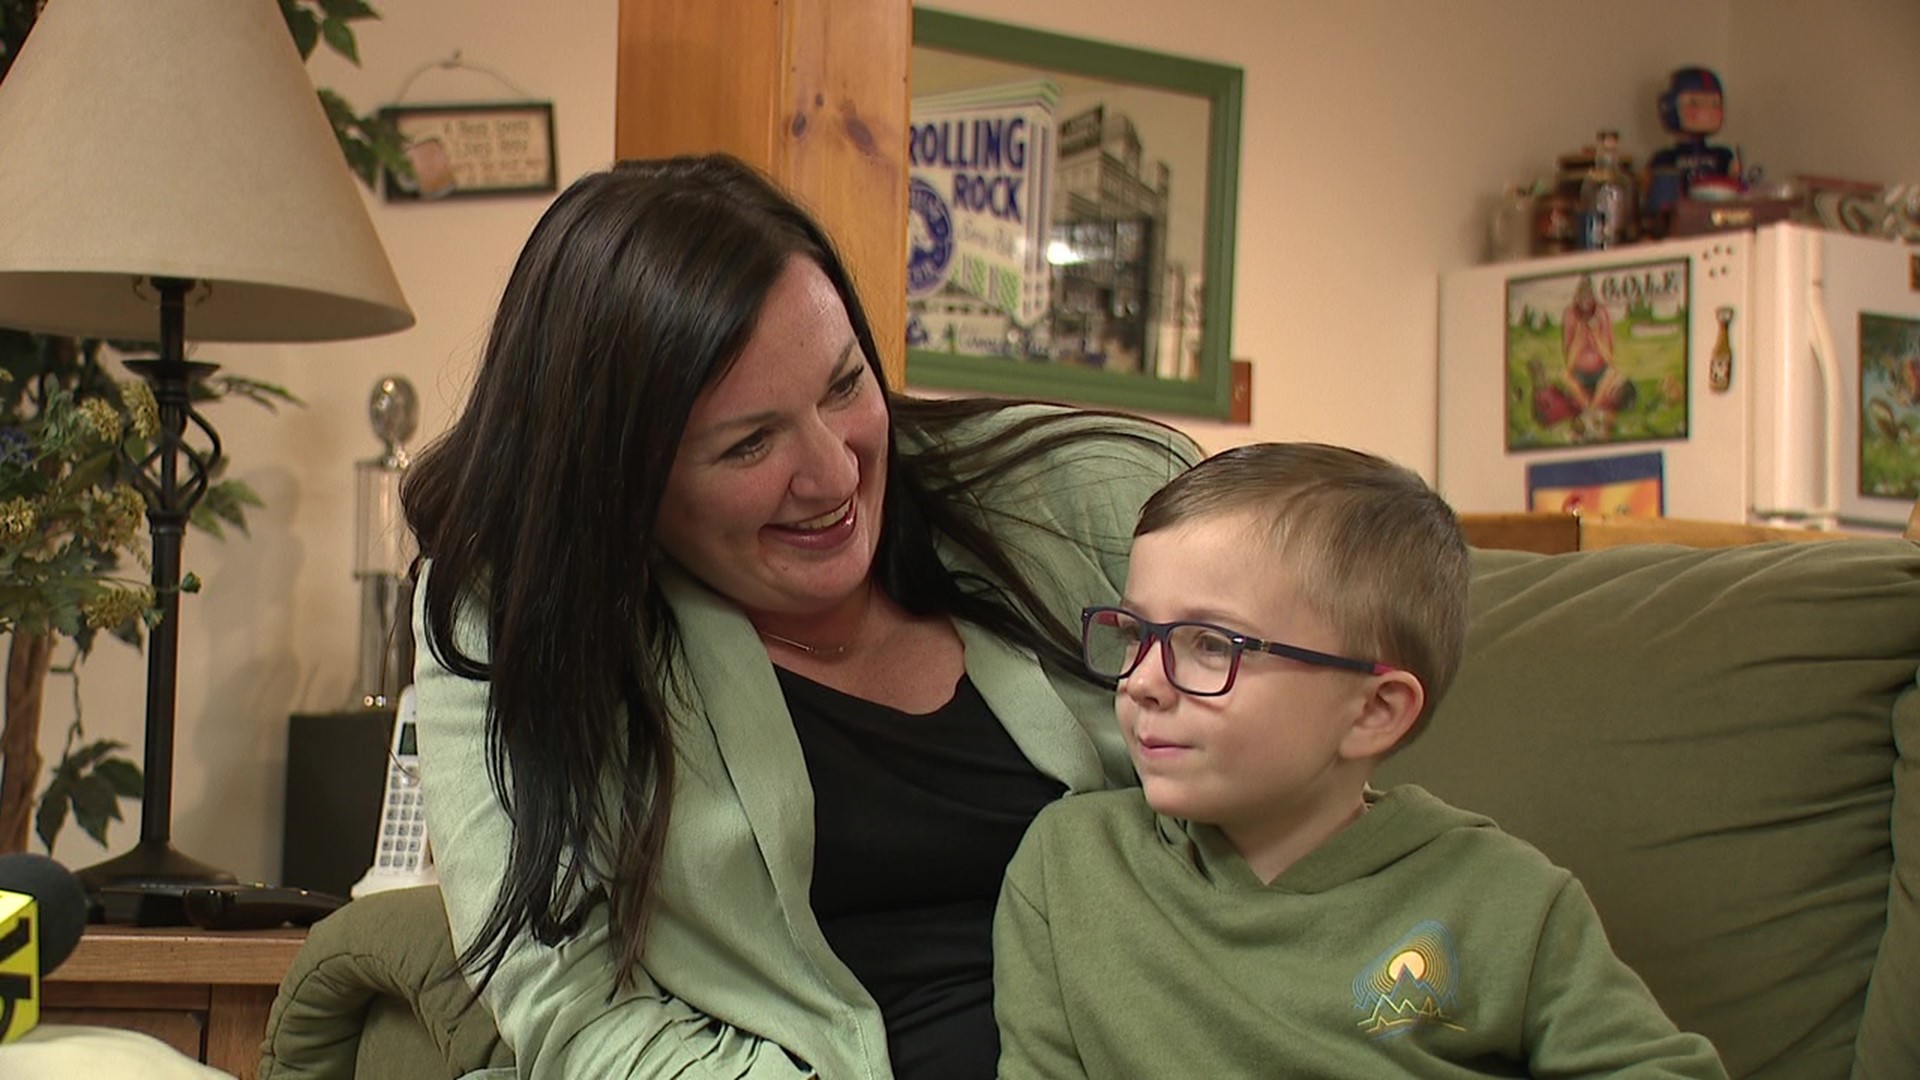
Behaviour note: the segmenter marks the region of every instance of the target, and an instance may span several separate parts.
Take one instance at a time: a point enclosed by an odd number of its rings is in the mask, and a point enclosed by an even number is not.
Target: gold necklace
[[[845,654],[857,643],[862,633],[872,606],[873,585],[869,582],[860,617],[853,632],[845,642],[832,646],[815,646],[756,627],[755,632],[764,639],[791,647],[808,655],[820,658],[833,658]]]

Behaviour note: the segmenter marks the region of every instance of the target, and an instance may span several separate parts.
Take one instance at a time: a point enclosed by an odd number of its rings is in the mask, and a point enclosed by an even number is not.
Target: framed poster
[[[909,382],[918,385],[1225,417],[1231,405],[1231,303],[1242,71],[1237,68],[915,8],[911,94],[907,333]]]
[[[1859,426],[1859,495],[1911,499],[1920,498],[1920,319],[1862,312],[1859,318],[1860,409]]]
[[[1526,472],[1528,510],[1536,512],[1590,514],[1620,517],[1653,518],[1664,517],[1663,455],[1657,451],[1596,459],[1530,464]]]
[[[1688,437],[1690,260],[1682,258],[1513,279],[1508,282],[1506,298],[1506,449],[1511,451],[1590,444],[1622,443]]]

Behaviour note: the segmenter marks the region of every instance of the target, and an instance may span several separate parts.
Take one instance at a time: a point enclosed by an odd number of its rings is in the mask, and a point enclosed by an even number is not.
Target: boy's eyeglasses
[[[1339,656],[1287,644],[1254,638],[1218,625],[1198,621],[1151,622],[1121,607],[1096,606],[1083,609],[1082,645],[1085,665],[1094,674],[1118,680],[1130,676],[1144,659],[1152,643],[1159,641],[1162,667],[1171,685],[1192,696],[1219,696],[1233,687],[1243,651],[1251,649],[1309,664],[1368,674],[1384,674],[1398,669],[1391,665]]]

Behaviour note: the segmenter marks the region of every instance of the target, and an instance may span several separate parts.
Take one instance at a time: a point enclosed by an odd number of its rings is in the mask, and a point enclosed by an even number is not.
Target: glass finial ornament
[[[358,661],[353,706],[369,709],[390,709],[412,677],[413,649],[410,625],[411,587],[407,573],[417,548],[400,503],[400,486],[411,461],[404,442],[414,434],[418,421],[417,397],[411,384],[403,377],[389,376],[376,382],[369,400],[369,420],[382,448],[379,455],[356,462],[355,551],[354,573],[361,592]]]

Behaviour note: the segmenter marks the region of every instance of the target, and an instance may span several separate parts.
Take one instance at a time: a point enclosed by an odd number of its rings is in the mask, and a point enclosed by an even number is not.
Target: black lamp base
[[[90,892],[111,885],[136,887],[229,884],[237,881],[233,874],[195,859],[180,852],[165,841],[143,840],[126,853],[78,871],[77,877]]]

